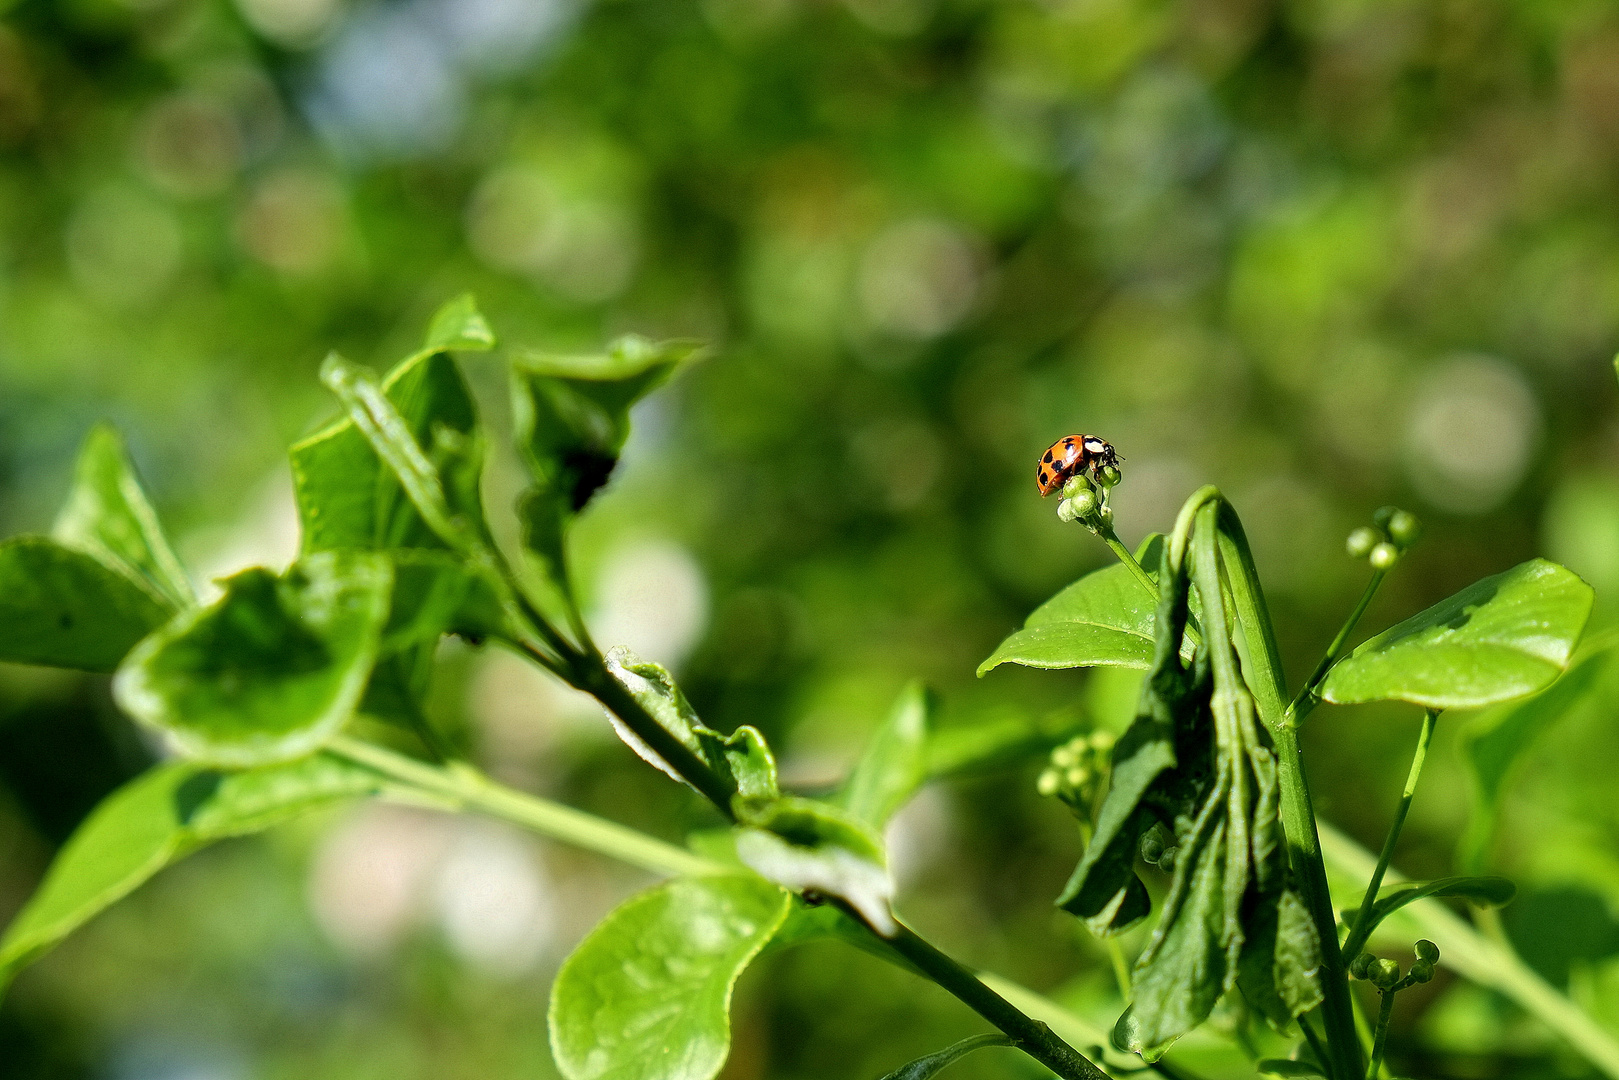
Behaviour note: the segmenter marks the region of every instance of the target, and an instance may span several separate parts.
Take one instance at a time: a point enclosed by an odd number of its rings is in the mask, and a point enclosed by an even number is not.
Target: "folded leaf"
[[[1134,1025],[1126,1048],[1138,1053],[1167,1045],[1206,1020],[1234,973],[1229,969],[1224,900],[1225,822],[1220,821],[1194,861],[1186,859],[1177,864],[1177,877],[1189,873],[1183,904],[1171,914],[1168,907],[1149,947],[1139,960],[1132,980]]]
[[[897,929],[889,906],[894,892],[880,838],[863,822],[826,803],[794,797],[737,801],[737,819],[742,828],[736,839],[736,853],[743,863],[764,877],[798,893],[806,890],[845,900],[879,933],[889,937]]]
[[[1477,583],[1360,645],[1332,669],[1322,686],[1322,698],[1335,704],[1400,699],[1433,708],[1462,708],[1483,706],[1538,691],[1564,671],[1591,609],[1593,590],[1570,571],[1546,560],[1535,559]]]
[[[24,536],[0,543],[0,660],[110,673],[137,642],[169,619],[172,610],[134,580],[94,556],[47,538]]]
[[[929,695],[921,682],[913,682],[902,691],[886,720],[869,739],[864,751],[838,793],[836,802],[856,817],[879,829],[927,780]]]
[[[428,350],[488,351],[496,346],[496,339],[492,330],[478,309],[472,293],[463,293],[443,305],[436,313],[431,321],[424,344]]]
[[[109,425],[97,425],[87,436],[76,463],[74,486],[52,530],[53,537],[64,544],[89,553],[150,591],[160,604],[176,611],[195,604],[195,595],[187,575],[177,559],[136,476],[121,436]]]
[[[607,672],[627,690],[654,720],[726,781],[727,785],[744,797],[774,797],[778,792],[776,763],[760,732],[748,725],[725,737],[703,725],[665,667],[637,659],[629,650],[616,646],[605,657]],[[644,759],[678,781],[685,779],[615,715],[608,711],[607,717],[622,740]]]
[[[221,773],[184,762],[158,766],[109,795],[87,818],[59,852],[42,884],[0,938],[0,991],[20,969],[171,863],[214,840],[259,831],[335,800],[383,792],[388,782],[370,770],[324,754],[296,762],[240,773]]]
[[[1115,564],[1082,577],[1030,613],[1023,628],[1013,633],[977,668],[980,677],[1004,662],[1045,669],[1097,666],[1147,669],[1154,658],[1154,598],[1126,566]],[[1163,537],[1155,533],[1145,541],[1136,556],[1155,578]],[[1192,648],[1189,642],[1183,645],[1184,655],[1190,659]]]
[[[940,1051],[912,1061],[885,1075],[881,1080],[929,1080],[947,1066],[974,1050],[987,1047],[1016,1045],[1009,1039],[1001,1034],[981,1034],[964,1039]]]
[[[632,898],[602,920],[563,964],[553,985],[549,1011],[550,1040],[557,1065],[567,1080],[710,1080],[722,1067],[730,1049],[729,1008],[734,983],[786,917],[790,897],[784,891],[755,877],[738,875],[669,881]]]
[[[327,552],[304,557],[279,578],[262,569],[247,570],[223,582],[226,592],[215,604],[184,613],[147,638],[126,657],[114,681],[114,698],[135,718],[168,736],[186,756],[210,764],[240,767],[293,759],[314,752],[347,722],[361,698],[378,652],[393,577],[386,557],[362,552]]]
[[[1249,1006],[1278,1030],[1284,1030],[1292,1020],[1314,1008],[1323,998],[1319,975],[1321,960],[1320,941],[1306,906],[1290,888],[1275,896],[1263,897],[1259,909],[1250,915],[1245,926],[1247,935],[1239,962],[1237,984]]]
[[[350,415],[296,444],[290,453],[304,552],[340,549],[437,548],[445,544],[428,524]],[[471,348],[466,313],[450,316],[443,310],[434,322],[435,334],[451,335],[450,326],[459,326],[453,335],[400,363],[381,381],[380,391],[404,430],[390,430],[393,438],[413,444],[427,467],[454,512],[481,528],[482,513],[477,494],[477,478],[481,469],[482,439],[471,394],[446,348]]]
[[[1285,1077],[1318,1076],[1326,1076],[1319,1066],[1312,1062],[1288,1059],[1264,1059],[1257,1062],[1257,1067],[1262,1074]]]

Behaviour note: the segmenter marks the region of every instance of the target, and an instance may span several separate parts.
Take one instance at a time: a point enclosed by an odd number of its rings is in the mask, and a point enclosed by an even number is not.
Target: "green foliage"
[[[188,757],[211,764],[238,767],[288,760],[314,752],[343,727],[357,707],[377,656],[393,581],[390,564],[384,556],[354,551],[314,553],[303,558],[279,578],[262,569],[245,570],[224,582],[225,595],[212,605],[187,612],[141,642],[124,661],[113,684],[117,701],[130,715],[169,737]]]
[[[636,402],[669,379],[680,366],[697,356],[696,345],[678,342],[657,344],[631,335],[618,340],[602,355],[572,356],[526,353],[515,358],[511,367],[511,396],[517,447],[533,482],[519,504],[525,546],[538,560],[549,581],[566,595],[570,591],[562,543],[570,521],[608,480],[629,435],[629,410]]]
[[[913,682],[903,689],[884,722],[868,740],[862,754],[837,794],[837,803],[855,817],[880,830],[891,816],[923,785],[928,775],[929,715],[932,705],[927,689],[920,682]]]
[[[1267,1075],[1285,1077],[1317,1077],[1326,1075],[1319,1066],[1309,1061],[1284,1059],[1263,1059],[1256,1064],[1260,1072]]]
[[[938,1052],[916,1059],[885,1075],[881,1080],[929,1080],[945,1068],[972,1051],[986,1047],[1014,1045],[1004,1035],[984,1034],[966,1038]]]
[[[886,857],[881,839],[864,822],[825,802],[795,797],[782,798],[738,801],[738,823],[744,827],[736,839],[736,851],[742,862],[762,876],[796,892],[808,891],[847,901],[865,921],[886,937],[897,928],[889,907],[894,887],[886,867]]]
[[[551,1042],[558,1066],[567,1080],[707,1080],[718,1073],[727,1056],[730,1040],[729,1005],[735,981],[785,919],[790,899],[785,891],[751,876],[718,876],[667,882],[630,899],[601,922],[562,965],[552,989],[549,1020]]]
[[[0,659],[16,663],[35,664],[102,672],[113,671],[137,641],[167,620],[171,612],[147,590],[93,556],[44,537],[18,537],[0,544]]]
[[[401,362],[377,385],[366,374],[336,360],[329,360],[328,377],[349,415],[295,445],[290,452],[294,484],[302,529],[302,550],[307,553],[347,548],[379,549],[444,546],[443,529],[460,539],[465,531],[482,533],[482,509],[478,494],[482,457],[482,440],[472,396],[447,349],[492,348],[493,338],[468,296],[448,303],[435,318],[427,349]],[[438,529],[424,517],[421,502],[437,520]]]
[[[389,786],[384,778],[367,769],[323,754],[292,763],[228,774],[187,763],[172,763],[154,768],[110,795],[81,825],[56,858],[44,882],[0,938],[0,991],[16,972],[165,867],[213,841],[259,831],[336,800],[379,793]]]
[[[1552,725],[1577,711],[1599,706],[1595,692],[1603,675],[1610,670],[1619,641],[1608,634],[1601,643],[1587,643],[1576,655],[1567,673],[1542,691],[1523,700],[1504,704],[1469,719],[1459,738],[1461,758],[1468,771],[1472,796],[1471,817],[1459,846],[1458,861],[1462,868],[1475,873],[1483,869],[1495,833],[1500,803],[1510,779],[1530,745]]]
[[[1154,625],[1152,597],[1134,574],[1122,565],[1112,565],[1082,577],[1033,611],[1022,629],[1009,636],[978,668],[980,676],[1005,662],[1046,669],[1094,666],[1148,668],[1154,657]],[[1156,563],[1161,537],[1149,537],[1136,557],[1150,567]]]
[[[1346,951],[1353,952],[1355,947],[1364,942],[1384,919],[1406,905],[1428,897],[1444,898],[1451,897],[1462,898],[1482,907],[1498,907],[1509,903],[1516,894],[1516,886],[1506,878],[1486,876],[1458,876],[1396,887],[1391,892],[1379,895],[1359,935],[1346,942]],[[1359,909],[1349,909],[1344,912],[1345,922],[1352,924],[1357,923]]]
[[[175,611],[195,604],[195,596],[190,581],[174,553],[136,476],[121,436],[109,425],[97,425],[86,438],[77,462],[73,486],[51,532],[60,543],[83,550],[149,590],[160,604]]]
[[[1592,590],[1573,573],[1545,560],[1535,559],[1483,580],[1365,642],[1332,669],[1323,684],[1322,697],[1336,704],[1401,699],[1434,708],[1464,708],[1488,705],[1543,689],[1564,671],[1592,607]]]

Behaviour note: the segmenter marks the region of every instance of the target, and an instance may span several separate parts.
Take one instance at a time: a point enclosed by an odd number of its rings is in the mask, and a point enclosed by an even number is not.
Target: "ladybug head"
[[[1084,443],[1084,447],[1094,469],[1106,466],[1117,467],[1120,459],[1112,445],[1104,440],[1093,436],[1086,436]]]

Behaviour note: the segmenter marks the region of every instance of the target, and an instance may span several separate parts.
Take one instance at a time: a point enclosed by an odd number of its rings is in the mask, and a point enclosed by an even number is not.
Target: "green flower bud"
[[[1096,480],[1105,488],[1111,488],[1118,485],[1123,477],[1117,466],[1107,465],[1096,471]]]
[[[1165,846],[1161,838],[1153,832],[1148,832],[1142,836],[1140,844],[1140,853],[1144,861],[1156,865],[1165,852]]]
[[[1379,959],[1372,964],[1369,970],[1370,981],[1381,991],[1388,991],[1394,988],[1400,979],[1400,970],[1398,965],[1395,961],[1387,959]]]
[[[1103,730],[1092,734],[1089,739],[1090,745],[1099,753],[1105,752],[1110,753],[1116,741],[1116,736],[1111,732]]]
[[[1433,978],[1434,968],[1432,963],[1419,959],[1413,962],[1406,980],[1412,984],[1425,984]]]
[[[1092,775],[1090,770],[1082,766],[1076,766],[1068,770],[1063,777],[1063,781],[1067,787],[1076,789],[1082,787],[1090,780]]]
[[[1422,531],[1422,524],[1415,515],[1403,510],[1398,510],[1390,517],[1387,527],[1389,535],[1393,542],[1402,548],[1409,548],[1420,538]]]
[[[1415,953],[1418,958],[1429,964],[1437,963],[1440,957],[1440,951],[1435,943],[1427,939],[1419,939],[1415,944]]]
[[[1363,980],[1369,978],[1370,968],[1375,959],[1371,953],[1361,952],[1351,962],[1348,969],[1352,979]]]
[[[1065,769],[1079,763],[1080,750],[1074,743],[1070,742],[1057,747],[1051,753],[1051,763],[1058,768]]]
[[[1083,519],[1089,517],[1095,513],[1099,504],[1099,501],[1094,491],[1087,488],[1079,492],[1068,500],[1072,506],[1075,519]]]
[[[1393,516],[1400,510],[1393,506],[1384,506],[1377,509],[1373,515],[1374,524],[1380,530],[1386,531]]]
[[[1362,526],[1351,532],[1346,540],[1346,549],[1350,557],[1358,559],[1367,557],[1380,540],[1380,535],[1376,530],[1366,526]]]
[[[1373,547],[1370,556],[1370,562],[1374,569],[1385,571],[1391,568],[1399,560],[1400,552],[1392,543],[1382,542]]]
[[[1066,523],[1072,522],[1078,519],[1080,515],[1073,505],[1072,501],[1068,499],[1064,499],[1058,503],[1057,514],[1060,520]]]
[[[1060,784],[1060,779],[1058,773],[1051,769],[1046,769],[1038,776],[1036,787],[1039,794],[1044,797],[1051,797],[1057,794]]]
[[[1094,486],[1089,477],[1082,473],[1077,473],[1065,481],[1062,490],[1063,497],[1071,499],[1083,492],[1089,492],[1094,493]]]

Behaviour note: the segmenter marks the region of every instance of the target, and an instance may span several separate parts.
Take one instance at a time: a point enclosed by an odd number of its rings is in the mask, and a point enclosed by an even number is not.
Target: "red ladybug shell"
[[[1042,456],[1037,466],[1037,484],[1042,497],[1048,496],[1059,489],[1069,478],[1084,469],[1088,457],[1085,447],[1085,435],[1068,435],[1054,443]]]

